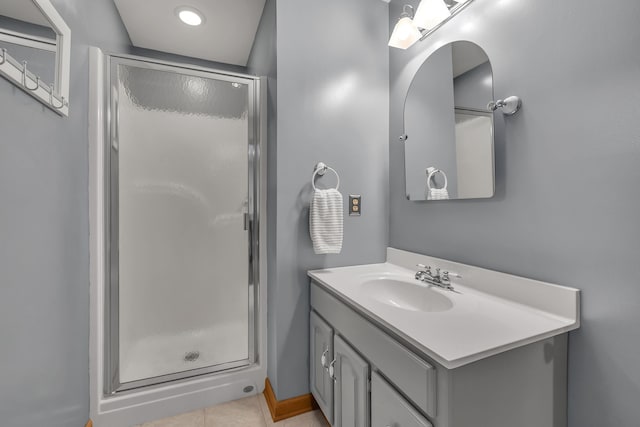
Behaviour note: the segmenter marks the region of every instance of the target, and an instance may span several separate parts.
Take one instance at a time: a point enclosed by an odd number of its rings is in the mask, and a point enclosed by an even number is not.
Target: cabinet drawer
[[[431,365],[407,349],[386,333],[376,327],[369,321],[332,295],[325,291],[318,285],[312,282],[311,289],[311,306],[326,319],[329,319],[334,329],[348,340],[374,366],[391,382],[407,396],[416,406],[425,411],[428,416],[436,417],[436,369]]]
[[[433,427],[431,423],[419,413],[401,396],[374,371],[371,376],[371,427]]]

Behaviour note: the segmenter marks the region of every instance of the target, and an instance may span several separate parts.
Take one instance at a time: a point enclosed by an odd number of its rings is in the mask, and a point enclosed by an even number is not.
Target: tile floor
[[[195,411],[164,419],[146,423],[136,427],[268,427],[272,426],[289,427],[330,427],[319,410],[307,413],[274,423],[269,412],[264,396],[260,393],[259,395],[246,398]]]

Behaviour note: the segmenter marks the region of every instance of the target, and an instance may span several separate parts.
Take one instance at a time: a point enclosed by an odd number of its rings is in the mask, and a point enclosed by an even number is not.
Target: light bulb
[[[195,9],[188,7],[181,7],[176,9],[176,13],[179,19],[184,23],[191,26],[197,26],[201,25],[204,21],[204,17],[200,12]]]
[[[395,26],[389,41],[389,46],[404,49],[406,49],[412,45],[418,40],[420,39],[421,35],[420,31],[415,26],[411,18],[405,16],[400,19]]]
[[[397,36],[399,40],[404,41],[408,39],[410,37],[411,33],[411,28],[407,25],[401,25],[398,27],[398,31]],[[405,18],[403,19],[407,19],[409,18]]]
[[[414,26],[428,30],[433,28],[449,17],[451,14],[447,6],[443,0],[422,0],[417,9],[414,19]]]

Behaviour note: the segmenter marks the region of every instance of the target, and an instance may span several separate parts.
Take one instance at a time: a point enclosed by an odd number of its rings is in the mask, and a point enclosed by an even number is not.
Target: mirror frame
[[[4,58],[0,52],[0,74],[24,91],[60,115],[68,117],[69,113],[70,71],[71,41],[71,31],[64,20],[49,0],[31,0],[47,19],[56,35],[56,61],[55,68],[56,82],[51,86],[39,80],[39,77],[29,71],[25,72],[23,65],[19,63],[7,53]]]
[[[484,52],[488,59],[489,65],[491,69],[491,100],[495,99],[495,77],[493,71],[493,66],[484,48],[477,43],[466,39],[453,39],[455,40],[443,44],[428,54],[416,69],[407,88],[402,106],[402,134],[399,139],[403,146],[404,189],[406,200],[421,203],[423,202],[434,201],[427,198],[411,198],[407,177],[408,172],[407,167],[407,147],[406,143],[409,138],[407,134],[406,121],[406,112],[407,104],[414,81],[425,63],[437,52],[442,48],[446,46],[452,46],[456,43],[461,42],[471,43]],[[490,195],[473,197],[458,197],[443,199],[448,201],[488,199],[495,197],[496,191],[496,166],[495,151],[496,129],[496,113],[487,107],[486,114],[490,115],[492,123],[491,132],[492,141],[491,146],[492,191]],[[465,111],[473,113],[484,113],[484,109],[477,110],[464,108],[460,108],[463,113]],[[474,0],[470,0],[460,6],[463,7]],[[454,113],[456,109],[454,104]]]

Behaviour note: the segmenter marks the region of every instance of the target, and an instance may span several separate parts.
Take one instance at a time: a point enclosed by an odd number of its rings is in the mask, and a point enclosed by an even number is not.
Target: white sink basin
[[[381,327],[394,331],[411,344],[448,369],[454,369],[496,354],[576,329],[580,324],[580,294],[579,290],[404,251],[389,248],[387,263],[323,269],[308,272],[313,281],[365,316],[374,319]],[[460,274],[453,283],[454,293],[414,280],[415,266],[420,263]]]
[[[365,295],[379,302],[398,308],[411,311],[432,312],[436,312],[447,311],[453,307],[453,303],[450,298],[431,288],[415,282],[385,278],[379,278],[365,281],[362,284]]]

